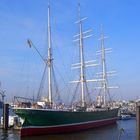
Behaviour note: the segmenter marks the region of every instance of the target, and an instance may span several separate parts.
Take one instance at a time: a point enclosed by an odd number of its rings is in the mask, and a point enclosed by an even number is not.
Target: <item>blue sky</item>
[[[15,95],[26,96],[32,96],[36,94],[44,67],[44,64],[37,54],[33,49],[29,49],[26,43],[26,38],[31,38],[34,43],[40,51],[43,56],[47,58],[47,0],[1,0],[0,5],[0,76],[0,80],[4,89],[7,91],[7,99],[11,98]],[[140,10],[139,6],[140,4],[139,0],[106,0],[108,1],[100,0],[81,0],[81,15],[89,18],[84,23],[84,29],[86,30],[90,28],[93,29],[93,37],[84,42],[87,60],[91,57],[95,58],[95,51],[99,49],[100,42],[98,40],[100,33],[100,25],[103,24],[105,34],[110,37],[106,41],[105,46],[113,48],[113,52],[107,56],[109,68],[117,71],[117,77],[111,80],[120,87],[116,91],[111,91],[116,94],[113,96],[118,99],[134,99],[139,96],[140,88],[139,84],[140,82],[139,70],[140,71],[140,31]],[[78,26],[74,23],[77,19],[77,1],[73,0],[51,0],[52,12],[52,26],[54,62],[56,67],[66,83],[73,78],[70,71],[70,64],[78,61],[76,57],[78,48],[73,42],[73,35],[78,32]],[[58,79],[60,82],[60,75]]]

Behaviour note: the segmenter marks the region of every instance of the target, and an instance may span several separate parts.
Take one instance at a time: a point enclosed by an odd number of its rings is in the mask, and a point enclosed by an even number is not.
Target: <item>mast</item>
[[[80,65],[81,63],[80,68],[80,75],[81,89],[81,95],[82,107],[86,106],[85,105],[85,91],[84,87],[85,79],[84,75],[85,71],[84,73],[85,66],[84,59],[84,55],[83,40],[83,33],[82,29],[83,31],[82,26],[82,22],[80,12],[80,3],[78,3],[78,9],[79,23],[79,29],[80,37],[79,41],[80,55]]]
[[[106,77],[107,79],[106,74],[106,68],[105,57],[105,53],[104,40],[105,39],[102,27],[101,28],[101,50],[102,54],[101,52],[102,67],[102,75],[103,83],[102,81],[103,95],[103,103],[105,107],[106,103],[106,98],[107,84],[107,82],[106,84],[107,80]]]
[[[102,77],[101,84],[103,85],[100,87],[98,87],[98,89],[102,89],[103,93],[103,105],[106,106],[106,97],[108,92],[108,96],[109,94],[109,89],[116,89],[119,87],[117,86],[108,86],[108,81],[107,77],[109,76],[113,76],[116,75],[116,71],[107,71],[106,66],[106,53],[108,53],[112,52],[112,48],[105,48],[104,44],[104,40],[107,38],[109,38],[105,36],[103,31],[102,24],[101,27],[101,35],[99,39],[101,42],[101,50],[100,50],[96,52],[98,54],[96,55],[101,55],[102,71],[102,72],[96,74],[101,77]]]
[[[50,17],[50,0],[48,2],[48,57],[47,61],[48,67],[48,86],[49,98],[50,108],[52,105],[52,59],[53,61],[52,57],[52,53],[51,46],[52,48],[51,39],[51,32]]]
[[[27,38],[27,42],[30,48],[33,47],[39,55],[44,62],[46,66],[47,64],[48,67],[48,93],[49,97],[48,99],[50,107],[51,107],[53,102],[52,99],[52,67],[53,65],[52,60],[53,62],[52,54],[52,50],[51,35],[51,30],[50,15],[50,0],[48,0],[48,33],[47,31],[48,37],[48,55],[47,62],[44,58],[40,53],[36,47],[29,38],[28,40]],[[45,74],[46,67],[45,68],[44,72]],[[39,93],[38,96],[39,98]]]
[[[95,60],[85,61],[84,54],[84,39],[88,38],[92,36],[92,34],[89,34],[93,31],[91,29],[83,32],[83,21],[87,19],[86,17],[82,18],[81,17],[80,12],[81,14],[80,7],[80,1],[78,4],[78,20],[79,21],[75,22],[79,24],[79,33],[75,35],[74,36],[75,39],[72,41],[78,41],[79,43],[79,49],[80,59],[80,63],[76,63],[72,65],[72,69],[78,69],[76,68],[80,69],[80,79],[78,80],[72,81],[69,83],[80,83],[81,89],[81,106],[84,107],[86,106],[85,89],[86,87],[85,86],[87,82],[99,82],[103,80],[101,79],[95,79],[87,80],[85,76],[85,71],[86,67],[96,66],[99,64],[93,63],[97,61]]]

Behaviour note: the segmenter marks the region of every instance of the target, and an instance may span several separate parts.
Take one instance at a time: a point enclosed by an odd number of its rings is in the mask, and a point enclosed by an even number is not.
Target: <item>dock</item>
[[[3,107],[3,115],[1,119],[0,117],[0,129],[7,130],[11,129],[16,130],[20,130],[21,128],[21,122],[19,121],[19,117],[15,115],[16,116],[13,116],[9,115],[9,104],[4,104]]]

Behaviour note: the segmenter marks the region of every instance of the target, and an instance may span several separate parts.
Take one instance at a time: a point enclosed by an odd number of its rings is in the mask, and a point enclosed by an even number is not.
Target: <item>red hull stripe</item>
[[[88,123],[84,123],[68,125],[59,126],[51,127],[35,127],[37,126],[31,127],[27,127],[21,128],[20,134],[21,132],[21,137],[26,136],[44,135],[49,134],[56,134],[61,133],[76,132],[82,130],[91,129],[89,128],[94,128],[106,125],[112,124],[116,122],[117,118],[112,118],[114,119],[101,120],[103,121],[99,120],[101,121],[95,121]]]

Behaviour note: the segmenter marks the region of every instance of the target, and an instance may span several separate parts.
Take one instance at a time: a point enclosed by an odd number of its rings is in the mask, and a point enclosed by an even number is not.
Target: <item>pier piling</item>
[[[140,140],[140,102],[138,103],[137,103],[136,116],[136,132],[137,130],[136,134],[137,140]]]
[[[7,130],[8,129],[9,115],[9,104],[4,104],[3,107],[3,129]]]

